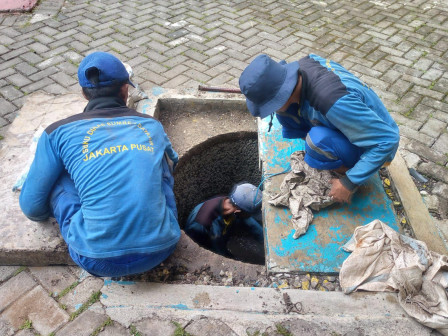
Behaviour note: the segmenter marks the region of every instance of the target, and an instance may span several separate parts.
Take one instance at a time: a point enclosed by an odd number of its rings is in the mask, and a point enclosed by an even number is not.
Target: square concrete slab
[[[38,93],[30,96],[9,128],[1,142],[0,155],[1,164],[0,169],[0,211],[2,215],[0,219],[0,265],[34,265],[39,266],[55,264],[63,264],[72,263],[67,251],[65,243],[60,235],[57,223],[53,220],[42,222],[32,222],[24,216],[19,206],[19,190],[13,191],[23,182],[30,164],[33,158],[38,138],[45,128],[52,123],[73,114],[82,112],[86,103],[85,99],[80,95],[71,94],[57,97],[42,93]]]
[[[266,255],[267,271],[272,272],[309,272],[338,273],[343,261],[348,257],[349,253],[343,251],[341,247],[349,240],[357,226],[365,225],[375,219],[379,219],[398,231],[397,221],[391,201],[384,191],[381,180],[378,174],[374,175],[364,186],[360,187],[350,205],[334,206],[322,210],[314,214],[314,218],[306,233],[297,239],[293,239],[294,230],[291,223],[291,214],[288,208],[276,207],[268,204],[269,194],[273,195],[279,192],[285,173],[266,180],[264,187],[265,192],[263,197]],[[282,172],[289,167],[289,160],[292,153],[299,150],[304,150],[303,140],[298,140],[283,139],[280,125],[275,118],[271,131],[268,132],[268,118],[259,121],[259,140],[260,156],[263,166],[263,176]]]

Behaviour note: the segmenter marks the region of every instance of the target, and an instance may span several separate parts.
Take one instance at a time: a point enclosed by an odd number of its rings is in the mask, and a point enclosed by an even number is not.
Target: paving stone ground
[[[155,85],[170,88],[196,88],[198,84],[237,87],[239,75],[252,58],[261,53],[267,53],[277,60],[293,61],[309,53],[316,53],[340,63],[358,75],[378,93],[399,125],[402,138],[400,149],[408,165],[432,180],[436,217],[446,222],[448,190],[448,3],[443,0],[394,0],[260,1],[227,0],[217,1],[160,0],[156,1],[84,0],[41,0],[32,13],[0,13],[0,136],[14,119],[29,94],[39,90],[54,94],[80,91],[75,74],[80,60],[90,51],[99,50],[112,52],[133,67],[136,82],[146,91]],[[18,266],[0,267],[0,335],[54,334],[58,335],[81,334],[119,335],[132,332],[130,328],[109,321],[100,304],[77,315],[77,311],[100,289],[99,283],[89,277],[77,284],[81,271],[73,267],[22,268]],[[206,330],[201,321],[190,325],[189,330]],[[142,321],[138,326],[151,330],[151,322]],[[31,328],[27,329],[27,321],[32,321]]]

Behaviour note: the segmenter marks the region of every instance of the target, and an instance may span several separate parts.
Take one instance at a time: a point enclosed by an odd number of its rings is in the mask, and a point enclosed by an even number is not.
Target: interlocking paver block
[[[0,283],[8,279],[13,276],[14,272],[18,270],[19,268],[19,266],[0,266]]]
[[[81,307],[83,303],[87,302],[91,295],[96,292],[100,290],[104,283],[102,279],[90,276],[83,280],[82,282],[66,295],[59,300],[60,303],[66,305],[68,313],[73,313]]]
[[[0,287],[0,311],[4,310],[7,306],[14,302],[22,295],[38,284],[33,280],[29,274],[25,272],[21,272],[21,273],[15,276],[4,283]]]
[[[7,80],[11,82],[14,85],[21,87],[25,86],[31,83],[31,82],[28,78],[23,75],[19,73],[16,73],[12,75],[7,77]]]
[[[27,61],[32,65],[36,64],[44,60],[43,59],[43,58],[37,54],[33,52],[29,51],[31,52],[24,53],[26,54],[21,54],[20,57],[26,61]]]
[[[163,86],[167,88],[177,88],[189,80],[189,78],[183,75],[179,75],[164,83]]]
[[[58,305],[54,299],[50,297],[46,291],[41,286],[37,286],[12,304],[3,312],[2,316],[6,320],[17,330],[25,321],[30,320],[34,329],[41,334],[45,335],[49,334],[64,324],[69,320],[69,315],[62,309]]]
[[[441,181],[445,183],[448,183],[448,170],[444,167],[438,165],[432,162],[428,162],[424,163],[421,163],[418,168],[420,172],[428,176],[430,176],[437,180]]]
[[[226,324],[219,320],[215,319],[208,318],[199,319],[194,321],[185,328],[187,332],[195,335],[212,336],[237,336],[237,334]]]
[[[429,147],[433,145],[434,141],[435,140],[431,137],[417,131],[405,125],[399,125],[400,134],[408,138],[414,139]]]
[[[78,81],[71,76],[63,72],[57,72],[49,77],[61,85],[65,87],[78,83]]]
[[[33,332],[31,329],[22,329],[24,330],[20,330],[17,334],[14,335],[17,336],[35,336],[34,330]]]
[[[114,321],[112,325],[107,325],[104,329],[104,330],[99,333],[99,336],[117,336],[128,335],[129,333],[129,331],[124,327],[118,323]]]
[[[22,92],[29,93],[34,92],[38,90],[43,89],[48,86],[54,83],[54,81],[50,78],[42,78],[42,79],[27,86],[20,88],[24,91]]]
[[[55,296],[59,294],[65,289],[74,283],[78,279],[69,271],[69,267],[59,266],[52,267],[29,267],[30,272],[39,282],[45,289],[47,291]]]
[[[88,336],[90,335],[107,320],[108,317],[104,314],[99,314],[93,311],[87,310],[79,316],[62,328],[56,335],[64,336],[69,335],[84,336]]]
[[[136,329],[144,335],[158,336],[173,335],[177,327],[170,321],[161,320],[159,319],[149,318],[141,321],[135,324]],[[178,323],[181,321],[175,321]]]
[[[14,335],[14,328],[6,321],[0,316],[0,335],[5,336],[10,336]]]
[[[2,114],[4,116],[12,112],[17,108],[7,100],[3,98],[0,98],[0,110]],[[6,96],[5,98],[7,98]]]
[[[448,139],[442,139],[441,133],[445,130],[447,125],[446,123],[441,121],[434,118],[430,118],[424,125],[421,129],[420,131],[425,134],[433,137],[437,139],[440,135],[440,137],[433,146],[437,147],[435,149],[443,153],[448,151],[448,141],[446,141],[445,147],[443,144],[444,142],[443,140],[448,140]],[[440,140],[442,140],[443,141],[437,142]]]
[[[434,150],[440,153],[445,155],[448,160],[448,133],[442,133],[438,139],[437,139],[432,148]],[[437,127],[440,127],[442,124],[444,130],[448,130],[446,128],[446,124],[444,123],[440,124],[438,124]]]

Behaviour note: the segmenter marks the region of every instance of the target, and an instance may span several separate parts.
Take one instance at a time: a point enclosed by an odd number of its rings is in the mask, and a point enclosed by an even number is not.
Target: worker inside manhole
[[[217,195],[197,205],[190,214],[184,226],[184,231],[195,241],[202,246],[214,252],[227,257],[241,261],[256,264],[264,264],[265,260],[264,253],[263,232],[261,216],[261,210],[262,192],[255,186],[249,183],[238,183],[232,189],[229,195],[225,196],[221,195]]]
[[[258,136],[256,132],[233,132],[219,135],[202,142],[187,151],[180,159],[175,171],[175,183],[174,188],[178,210],[180,227],[199,245],[218,254],[247,263],[264,265],[265,261],[264,237],[261,214],[262,192],[258,187],[261,181],[258,151]]]

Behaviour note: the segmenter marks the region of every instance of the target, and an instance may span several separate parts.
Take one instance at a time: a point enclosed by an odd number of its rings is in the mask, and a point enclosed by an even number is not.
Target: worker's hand
[[[330,193],[328,195],[333,197],[334,201],[344,203],[350,203],[352,194],[352,192],[345,187],[341,182],[340,179],[332,179],[331,181],[332,187]]]

